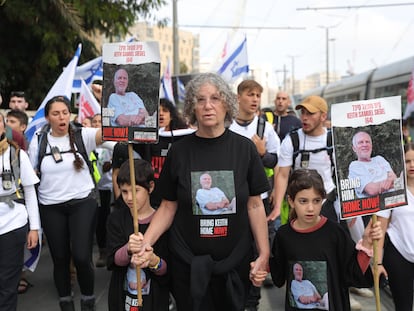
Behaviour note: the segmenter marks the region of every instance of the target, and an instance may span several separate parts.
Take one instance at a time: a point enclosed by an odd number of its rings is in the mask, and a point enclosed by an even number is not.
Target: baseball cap
[[[294,108],[297,110],[304,108],[310,112],[311,113],[315,113],[319,111],[326,113],[328,110],[328,106],[326,102],[322,97],[314,95],[312,95],[307,97],[298,105]]]

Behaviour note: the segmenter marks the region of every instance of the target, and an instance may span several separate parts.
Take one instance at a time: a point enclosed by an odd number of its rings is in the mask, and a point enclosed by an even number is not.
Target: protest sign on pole
[[[158,141],[158,111],[160,76],[160,59],[158,42],[122,42],[118,43],[103,44],[103,83],[102,114],[103,140],[124,141],[134,143],[154,143]]]
[[[372,221],[374,225],[377,220],[376,211],[394,208],[407,204],[404,152],[402,143],[401,96],[389,97],[342,103],[332,105],[331,110],[335,161],[338,195],[340,202],[340,212],[343,219],[372,214]],[[378,255],[378,242],[373,240],[374,259],[373,257],[374,286],[377,311],[381,311],[378,264],[381,260]]]
[[[158,115],[160,80],[160,57],[158,42],[124,42],[103,44],[103,84],[102,107],[102,118],[103,140],[124,141],[128,142],[128,154],[130,166],[130,180],[132,189],[136,189],[133,149],[133,143],[158,143]],[[135,267],[137,290],[137,301],[131,301],[131,306],[141,307],[143,302],[142,296],[141,275],[145,275],[140,266]],[[134,234],[139,234],[138,209],[136,199],[136,192],[132,190]]]
[[[401,115],[401,96],[390,97],[343,103],[332,105],[331,109],[337,180],[338,195],[340,202],[342,219],[375,213],[379,211],[407,204],[406,187],[405,183],[404,154],[402,146]]]

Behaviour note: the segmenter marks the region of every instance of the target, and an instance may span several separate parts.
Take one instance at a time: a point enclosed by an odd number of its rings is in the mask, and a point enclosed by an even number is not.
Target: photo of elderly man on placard
[[[113,84],[116,91],[109,96],[108,108],[113,110],[113,115],[110,119],[111,126],[130,126],[145,127],[145,119],[148,115],[148,114],[143,101],[139,95],[132,91],[127,91],[129,79],[127,70],[121,67],[114,73]]]
[[[371,135],[365,131],[358,131],[353,135],[352,142],[352,148],[356,155],[357,159],[351,162],[349,166],[349,174],[348,178],[353,179],[359,179],[359,185],[354,189],[358,198],[363,198],[380,194],[391,191],[395,188],[394,184],[397,180],[397,176],[394,172],[389,162],[381,155],[372,156],[372,142]]]

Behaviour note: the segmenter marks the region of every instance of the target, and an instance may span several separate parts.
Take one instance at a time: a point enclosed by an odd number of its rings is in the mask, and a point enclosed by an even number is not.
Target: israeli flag
[[[164,73],[164,74],[162,78],[162,83],[161,81],[163,93],[165,98],[172,102],[175,106],[175,103],[172,85],[172,80],[170,68],[170,64],[169,59]]]
[[[184,102],[185,98],[185,87],[181,80],[177,77],[177,84],[178,98],[179,102]]]
[[[74,56],[62,73],[51,88],[41,104],[38,109],[31,122],[29,123],[25,133],[26,137],[29,143],[37,129],[41,128],[47,122],[45,118],[44,108],[48,100],[55,96],[59,96],[60,95],[68,97],[66,98],[71,98],[73,83],[73,81],[79,58],[81,53],[82,46],[83,45],[79,44]]]
[[[80,66],[76,68],[75,76],[73,82],[72,93],[80,93],[81,91],[82,81],[83,79],[88,86],[90,86],[94,80],[103,80],[103,62],[101,56],[87,62]]]
[[[228,53],[227,56],[223,59],[223,63],[217,73],[223,77],[226,81],[230,82],[234,82],[236,79],[249,72],[249,69],[247,53],[247,41],[246,36],[243,41],[232,53]]]
[[[407,103],[403,119],[406,120],[411,117],[414,112],[414,68],[413,70],[409,82],[407,90]]]

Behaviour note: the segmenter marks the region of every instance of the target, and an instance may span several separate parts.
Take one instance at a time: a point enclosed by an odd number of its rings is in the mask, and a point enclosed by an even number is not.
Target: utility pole
[[[336,27],[339,25],[337,24],[338,25],[328,26],[318,26],[325,29],[326,43],[326,48],[325,46],[326,52],[326,84],[329,84],[330,79],[329,78],[329,40],[329,29],[332,28]]]
[[[173,74],[177,76],[180,72],[179,55],[179,37],[178,32],[177,11],[177,0],[173,0],[172,2],[173,6]]]
[[[291,60],[291,93],[293,96],[295,93],[295,57],[297,57],[300,55],[287,55]]]
[[[326,83],[328,86],[329,82],[329,27],[324,28],[326,29]]]
[[[286,65],[284,65],[282,70],[275,70],[276,77],[278,73],[281,72],[283,73],[283,90],[286,90],[286,76],[287,72]],[[280,91],[280,86],[279,89]]]

